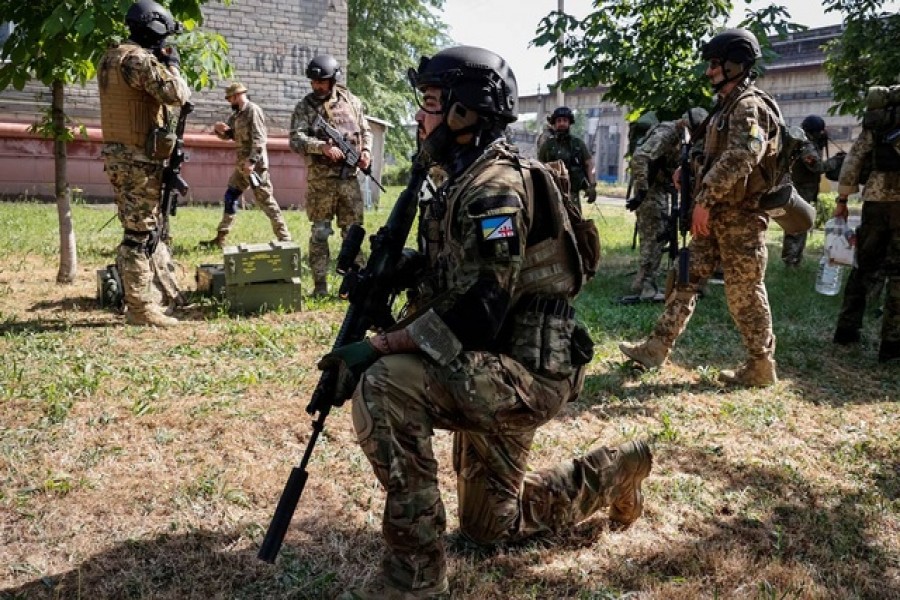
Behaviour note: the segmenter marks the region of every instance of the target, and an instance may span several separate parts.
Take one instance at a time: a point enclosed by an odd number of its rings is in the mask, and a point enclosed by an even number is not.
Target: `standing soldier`
[[[191,94],[179,71],[180,61],[175,47],[162,48],[166,37],[181,30],[166,8],[150,0],[140,0],[129,8],[125,19],[130,31],[130,39],[109,48],[100,62],[98,76],[104,146],[102,151],[105,169],[115,193],[118,217],[124,228],[124,237],[118,248],[116,264],[122,280],[127,323],[139,325],[169,326],[178,324],[178,320],[165,314],[162,304],[183,302],[174,275],[174,270],[167,240],[159,240],[161,190],[164,161],[169,155],[174,143],[174,134],[167,132],[171,124],[168,106],[184,104]]]
[[[423,154],[446,169],[448,179],[421,217],[436,235],[423,246],[425,267],[415,283],[422,309],[406,318],[406,326],[336,349],[319,364],[328,369],[342,364],[361,377],[352,398],[353,421],[361,447],[387,494],[382,530],[386,546],[379,579],[368,588],[349,591],[340,598],[389,600],[449,597],[447,568],[443,537],[446,523],[432,443],[435,428],[454,431],[453,463],[456,471],[460,530],[472,542],[487,545],[569,528],[604,507],[615,527],[625,528],[642,515],[641,483],[651,470],[651,453],[645,441],[632,441],[613,448],[599,447],[580,457],[535,472],[528,469],[534,432],[581,392],[591,342],[582,328],[577,329],[572,298],[579,288],[582,275],[569,223],[559,200],[528,192],[523,176],[530,168],[501,134],[517,117],[517,85],[509,65],[495,53],[476,47],[454,47],[422,59],[409,78],[422,97],[416,119],[424,128]]]
[[[656,298],[658,292],[657,273],[660,266],[665,241],[664,234],[670,194],[674,192],[672,185],[672,176],[679,163],[681,151],[681,133],[686,126],[692,131],[704,122],[708,113],[704,108],[692,108],[677,121],[667,121],[660,123],[648,132],[633,154],[630,165],[635,196],[626,202],[626,208],[636,213],[637,229],[640,242],[640,262],[639,266],[640,284],[640,300],[650,300]]]
[[[791,177],[794,187],[802,198],[812,205],[816,205],[821,180],[821,176],[825,169],[825,164],[822,158],[822,154],[827,144],[828,139],[824,120],[819,115],[809,115],[802,120],[801,126],[808,138],[808,142],[804,144],[798,157],[794,162],[791,169]],[[787,267],[796,267],[801,264],[807,239],[808,232],[804,231],[798,234],[785,234],[783,240],[782,259]]]
[[[311,83],[312,91],[297,104],[293,112],[290,131],[290,145],[295,152],[302,153],[307,157],[307,184],[306,211],[312,226],[308,254],[314,285],[314,296],[325,296],[328,292],[326,278],[330,256],[328,240],[332,234],[331,221],[336,218],[343,237],[352,224],[362,224],[364,207],[356,169],[348,169],[344,163],[344,153],[314,125],[318,115],[343,134],[345,139],[360,150],[359,168],[366,169],[371,161],[372,134],[366,120],[362,103],[344,86],[336,82],[341,70],[336,59],[329,55],[320,55],[311,60],[305,72]]]
[[[584,141],[577,137],[571,135],[571,127],[574,123],[575,119],[573,112],[567,107],[558,107],[547,119],[549,124],[554,128],[554,135],[547,138],[538,151],[538,160],[546,163],[557,160],[563,161],[568,171],[570,183],[570,194],[573,200],[580,206],[580,191],[585,190],[588,203],[594,203],[597,193],[593,158]]]
[[[225,98],[230,104],[233,111],[226,122],[215,122],[214,132],[220,139],[233,140],[236,144],[236,166],[228,181],[228,186],[224,196],[223,216],[217,228],[217,235],[212,240],[201,242],[200,247],[222,247],[226,237],[234,225],[240,197],[248,187],[252,188],[256,203],[271,221],[272,228],[277,240],[288,241],[292,239],[279,206],[273,195],[273,188],[269,174],[267,152],[267,131],[264,114],[261,108],[247,98],[247,89],[243,84],[236,82],[226,87]]]
[[[676,286],[666,299],[666,307],[649,338],[639,344],[623,343],[619,347],[625,355],[645,367],[656,367],[663,364],[676,340],[685,328],[695,308],[698,285],[710,277],[720,261],[724,272],[725,293],[730,313],[739,331],[749,359],[737,370],[723,370],[719,378],[726,383],[749,386],[767,386],[776,383],[772,321],[764,279],[767,259],[766,236],[768,217],[759,206],[760,197],[773,186],[766,174],[773,172],[780,142],[780,119],[775,102],[753,84],[756,72],[751,69],[762,53],[753,33],[743,29],[726,29],[702,46],[702,58],[708,61],[706,75],[717,94],[717,101],[705,133],[704,164],[698,175],[692,220],[688,284]]]

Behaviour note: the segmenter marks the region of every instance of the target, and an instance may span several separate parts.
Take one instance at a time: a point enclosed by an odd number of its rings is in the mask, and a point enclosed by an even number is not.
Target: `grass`
[[[58,249],[55,206],[29,202],[0,203],[0,458],[0,598],[235,598],[327,598],[374,575],[380,559],[383,495],[355,441],[347,407],[332,412],[310,463],[310,478],[276,566],[254,558],[289,470],[298,461],[312,429],[304,408],[317,379],[316,360],[329,348],[345,307],[339,300],[304,300],[303,311],[240,316],[204,299],[177,330],[134,329],[97,305],[95,271],[112,261],[121,232],[115,222],[101,230],[111,207],[78,203],[73,209],[80,273],[74,286],[55,285]],[[722,388],[715,375],[744,359],[720,286],[711,286],[666,366],[642,373],[624,362],[616,343],[646,336],[662,308],[655,304],[621,306],[637,257],[630,248],[633,217],[617,203],[587,208],[600,225],[605,254],[601,273],[578,298],[579,311],[598,343],[583,395],[536,435],[531,467],[543,468],[594,447],[646,436],[654,442],[655,468],[645,485],[646,514],[626,533],[611,532],[602,513],[566,533],[479,553],[455,543],[456,505],[450,434],[436,432],[435,447],[450,527],[449,558],[451,585],[457,598],[691,599],[696,598],[900,598],[900,373],[897,366],[876,363],[879,319],[868,318],[861,346],[845,350],[829,343],[841,299],[816,295],[812,286],[823,233],[813,233],[802,268],[786,272],[780,261],[780,231],[771,230],[767,279],[778,339],[779,384],[767,390]],[[196,250],[197,241],[211,237],[221,214],[217,208],[182,207],[172,224],[181,280],[191,289],[197,264],[221,262],[220,253]],[[240,213],[232,241],[261,242],[272,238],[267,218],[254,210]],[[304,251],[310,230],[304,214],[288,211],[288,225]],[[385,220],[389,206],[366,215],[373,228]],[[309,272],[303,271],[303,289],[310,290]]]

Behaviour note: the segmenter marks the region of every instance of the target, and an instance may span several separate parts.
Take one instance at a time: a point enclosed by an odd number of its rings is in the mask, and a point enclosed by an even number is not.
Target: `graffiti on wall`
[[[290,76],[291,80],[283,80],[282,87],[283,98],[294,99],[304,96],[311,89],[305,75],[306,66],[313,57],[325,51],[304,45],[295,44],[286,52],[260,51],[254,53],[254,66],[256,71],[271,76]]]

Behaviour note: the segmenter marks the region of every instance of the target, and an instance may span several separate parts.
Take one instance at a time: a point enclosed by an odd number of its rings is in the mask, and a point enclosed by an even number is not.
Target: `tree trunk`
[[[67,151],[66,142],[63,136],[66,125],[64,107],[64,85],[62,81],[57,80],[52,83],[52,99],[51,116],[54,134],[55,189],[59,226],[60,262],[56,280],[58,284],[69,284],[74,282],[76,274],[77,264],[76,244],[71,211],[71,196],[67,178]]]

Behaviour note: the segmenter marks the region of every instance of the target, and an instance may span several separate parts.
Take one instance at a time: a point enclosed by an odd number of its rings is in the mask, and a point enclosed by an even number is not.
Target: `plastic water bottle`
[[[832,263],[826,252],[820,259],[815,287],[816,292],[828,296],[834,296],[839,294],[841,290],[842,276],[842,265]]]

